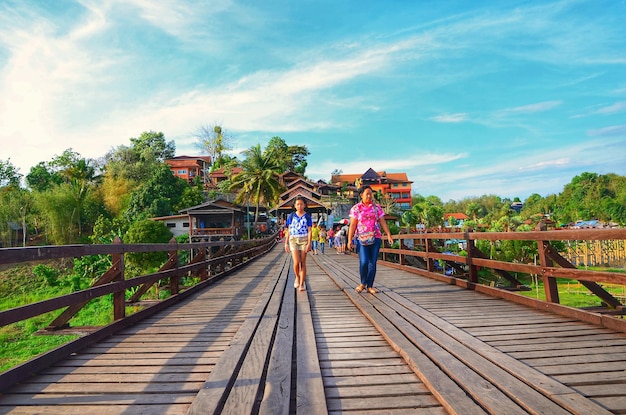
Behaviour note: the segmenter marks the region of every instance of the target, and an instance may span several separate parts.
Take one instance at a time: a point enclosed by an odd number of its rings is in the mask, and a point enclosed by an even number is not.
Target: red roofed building
[[[456,213],[448,213],[444,214],[444,220],[446,220],[450,217],[452,217],[458,221],[468,220],[469,218],[469,216],[464,213],[460,212]]]
[[[371,168],[362,174],[345,174],[333,175],[331,178],[331,183],[336,186],[341,187],[346,184],[357,189],[363,185],[369,185],[373,191],[380,191],[384,196],[391,197],[401,210],[409,210],[412,206],[412,199],[411,186],[413,182],[408,179],[406,173],[398,173],[376,172]]]
[[[178,156],[171,159],[165,160],[165,163],[169,165],[172,172],[175,176],[186,180],[189,184],[194,185],[197,177],[199,177],[202,184],[204,185],[208,183],[208,174],[211,163],[211,156]]]
[[[209,179],[207,187],[212,188],[218,188],[219,184],[224,181],[229,180],[233,177],[242,172],[244,168],[238,167],[233,167],[229,169],[220,168],[213,171],[209,174]]]

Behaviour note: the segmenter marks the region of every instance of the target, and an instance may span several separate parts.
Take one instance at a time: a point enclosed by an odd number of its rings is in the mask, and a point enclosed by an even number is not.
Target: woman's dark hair
[[[360,187],[358,191],[359,195],[360,195],[367,189],[368,189],[372,190],[371,186],[367,185],[363,185],[365,186]]]
[[[304,203],[305,207],[305,209],[308,205],[306,199],[302,196],[298,196],[294,199],[293,206],[295,210],[295,203],[298,201],[302,201]]]

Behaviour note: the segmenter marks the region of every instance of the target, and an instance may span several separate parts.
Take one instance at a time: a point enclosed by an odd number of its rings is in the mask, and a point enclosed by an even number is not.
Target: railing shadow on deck
[[[536,231],[518,232],[466,232],[416,233],[393,235],[393,240],[400,243],[390,247],[386,245],[380,249],[381,260],[387,265],[413,273],[516,302],[620,331],[626,332],[626,306],[617,298],[603,288],[602,283],[626,285],[626,272],[614,272],[579,269],[560,252],[556,246],[583,244],[593,241],[616,241],[622,258],[626,257],[626,229],[613,229],[547,230],[541,222]],[[490,255],[477,248],[477,241],[488,241],[490,245],[497,244],[503,241],[528,241],[536,250],[537,263],[508,262],[490,259]],[[556,279],[576,280],[602,301],[602,306],[587,310],[560,305]],[[546,302],[515,293],[524,288],[515,273],[535,276],[543,280]],[[507,286],[497,287],[479,283],[478,274],[480,267],[488,268],[509,282]],[[446,252],[446,241],[462,241],[467,256]],[[446,275],[446,268],[455,270],[451,275]],[[441,262],[446,264],[442,267],[437,266]]]
[[[276,243],[276,234],[265,238],[239,241],[232,240],[192,243],[177,243],[175,239],[166,244],[123,244],[119,238],[109,245],[71,245],[0,249],[0,264],[15,264],[53,259],[81,257],[91,255],[111,255],[112,266],[87,289],[10,309],[0,311],[0,327],[15,323],[56,310],[65,308],[44,330],[54,333],[68,330],[70,321],[91,299],[112,294],[113,323],[102,327],[88,329],[89,333],[0,374],[0,392],[5,389],[81,349],[97,342],[203,289],[218,279],[245,265],[255,258],[269,251]],[[124,254],[133,252],[168,252],[168,259],[156,273],[126,279],[124,271]],[[143,295],[155,284],[159,284],[162,280],[166,281],[170,297],[155,302],[130,315],[126,316],[126,306],[139,303]],[[195,277],[196,285],[181,287],[182,277]],[[189,251],[189,260],[185,265],[179,262],[179,253],[183,251]],[[81,331],[79,327],[73,331]]]

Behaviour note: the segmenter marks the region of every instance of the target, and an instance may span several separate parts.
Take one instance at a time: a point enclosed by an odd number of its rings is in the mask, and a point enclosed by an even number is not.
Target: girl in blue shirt
[[[312,220],[311,215],[305,212],[306,204],[306,200],[300,196],[295,199],[294,204],[295,212],[289,215],[286,222],[287,230],[285,241],[285,252],[291,252],[293,263],[295,279],[294,287],[303,292],[306,288],[305,282],[306,274],[306,259],[307,253],[311,250],[312,234]]]

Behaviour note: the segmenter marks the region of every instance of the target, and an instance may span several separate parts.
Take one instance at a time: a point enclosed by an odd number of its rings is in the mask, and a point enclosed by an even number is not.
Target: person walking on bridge
[[[356,287],[356,291],[360,293],[365,289],[371,294],[375,294],[379,291],[373,286],[376,273],[376,264],[380,247],[382,243],[382,234],[381,229],[385,232],[389,245],[394,244],[388,226],[384,218],[385,214],[381,206],[375,203],[373,199],[373,192],[370,186],[366,185],[359,188],[359,193],[361,201],[352,207],[349,214],[350,220],[350,224],[347,243],[350,251],[353,245],[353,239],[356,233],[357,249],[359,260],[360,285]]]
[[[294,200],[294,207],[295,211],[289,214],[286,222],[287,230],[285,240],[285,250],[287,253],[291,252],[292,259],[295,278],[294,287],[303,292],[306,288],[305,282],[306,274],[306,261],[307,253],[311,250],[312,236],[312,221],[311,214],[305,211],[307,200],[300,196]]]

